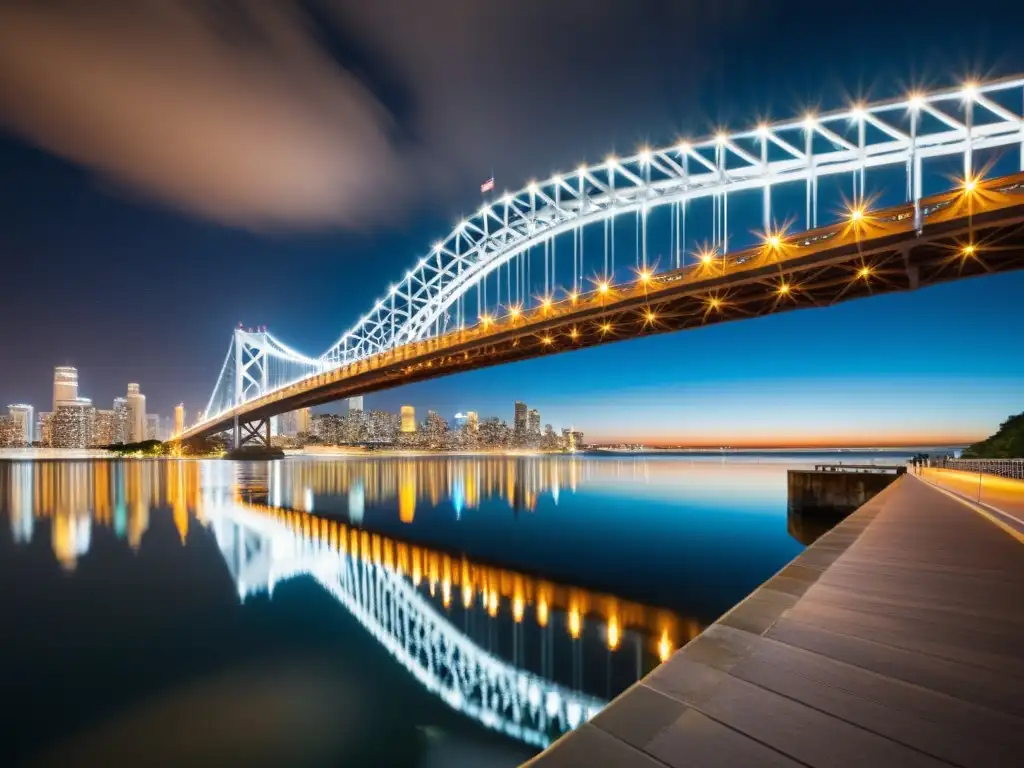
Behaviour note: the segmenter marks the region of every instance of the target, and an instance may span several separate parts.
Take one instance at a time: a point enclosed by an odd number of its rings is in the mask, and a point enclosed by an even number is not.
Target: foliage
[[[964,458],[1024,458],[1024,412],[1009,418],[1001,424],[997,432],[988,438],[970,446],[963,453]]]
[[[139,442],[113,445],[107,447],[107,449],[120,455],[133,455],[140,454],[148,456],[158,456],[167,455],[168,451],[167,445],[158,440],[147,440]]]

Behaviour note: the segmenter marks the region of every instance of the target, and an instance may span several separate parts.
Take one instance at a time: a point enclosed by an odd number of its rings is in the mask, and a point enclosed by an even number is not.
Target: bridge
[[[1019,268],[1024,264],[1024,78],[1018,77],[880,102],[714,136],[586,166],[496,197],[433,246],[337,343],[316,359],[297,352],[265,330],[237,329],[202,420],[182,432],[183,440],[233,429],[235,445],[268,440],[272,415],[452,373],[650,335],[837,302]]]

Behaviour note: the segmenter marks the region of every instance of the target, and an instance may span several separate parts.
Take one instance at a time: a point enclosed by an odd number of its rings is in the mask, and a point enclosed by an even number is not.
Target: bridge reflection
[[[539,494],[575,488],[589,475],[586,464],[496,457],[452,461],[318,462],[296,464],[284,479],[277,464],[265,473],[236,474],[236,466],[219,462],[102,462],[12,464],[0,469],[0,499],[6,499],[13,539],[26,544],[40,525],[48,522],[54,557],[69,571],[87,554],[97,529],[108,529],[134,549],[141,548],[152,516],[169,514],[184,546],[200,527],[212,531],[242,601],[268,599],[281,583],[300,577],[315,578],[420,683],[451,706],[484,725],[539,747],[595,714],[605,702],[647,672],[700,630],[697,624],[660,609],[423,546],[311,513],[313,499],[337,493],[347,497],[351,514],[359,504],[397,499],[401,520],[412,514],[417,500],[462,499],[463,508],[473,508],[486,499],[501,498],[532,510]],[[295,509],[277,503],[286,497]]]

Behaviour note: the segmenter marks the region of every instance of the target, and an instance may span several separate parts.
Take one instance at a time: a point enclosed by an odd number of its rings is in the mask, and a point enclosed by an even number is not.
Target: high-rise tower
[[[126,397],[128,408],[128,443],[141,442],[147,439],[146,434],[147,423],[146,416],[146,400],[145,395],[141,394],[138,383],[129,383]]]
[[[78,373],[76,368],[68,366],[57,366],[54,370],[53,401],[53,408],[55,411],[59,402],[73,402],[78,400]]]

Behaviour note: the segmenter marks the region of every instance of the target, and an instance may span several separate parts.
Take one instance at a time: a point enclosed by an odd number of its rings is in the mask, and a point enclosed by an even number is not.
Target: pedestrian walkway
[[[665,766],[1008,766],[1021,764],[1024,742],[1024,544],[974,506],[907,474],[812,545],[783,570],[588,723],[558,741],[530,764],[544,768],[609,765],[644,767]]]

